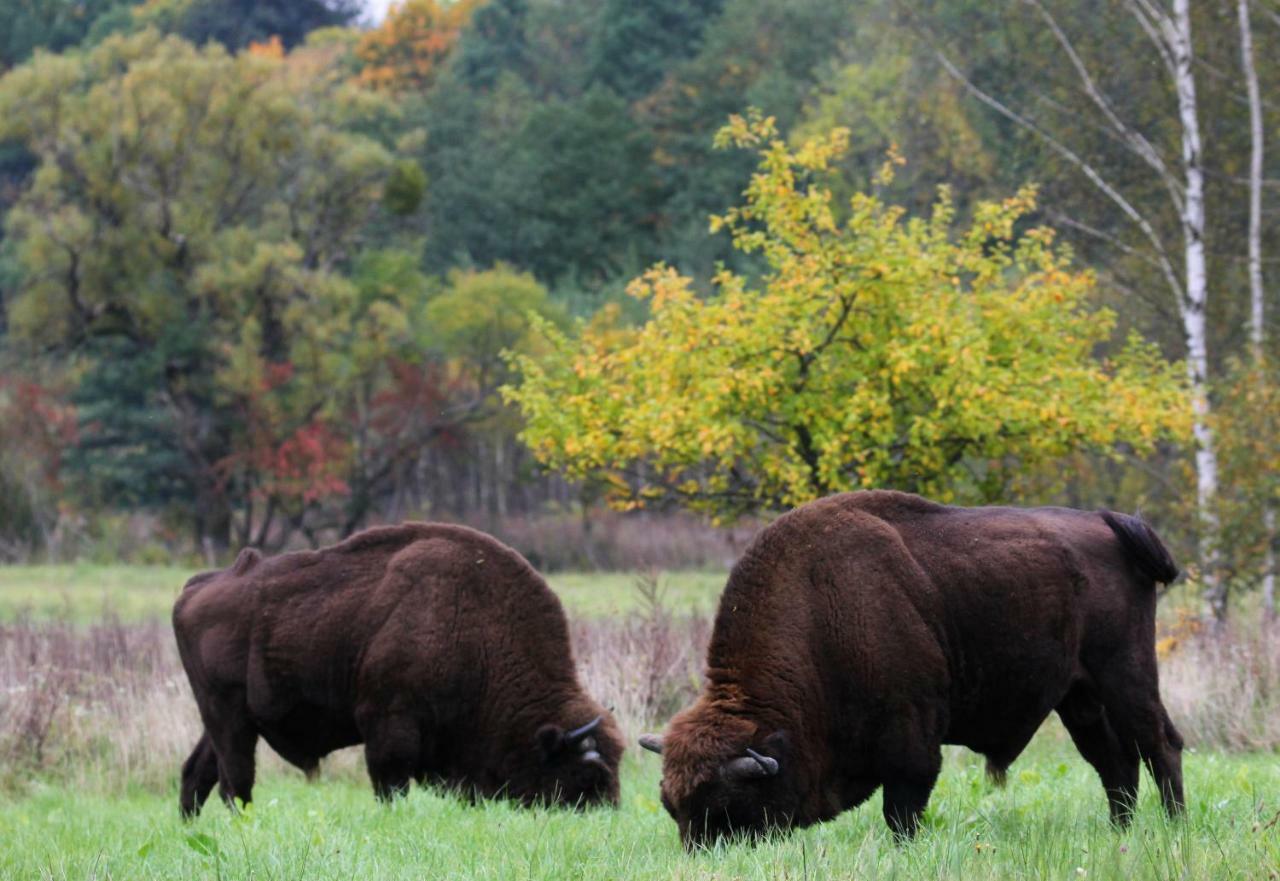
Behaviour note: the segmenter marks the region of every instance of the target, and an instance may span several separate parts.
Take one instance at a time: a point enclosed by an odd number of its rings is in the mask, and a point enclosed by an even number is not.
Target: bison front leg
[[[247,717],[247,708],[217,716],[221,720],[208,728],[208,733],[218,758],[219,784],[220,795],[228,806],[235,809],[237,799],[244,804],[251,802],[256,770],[255,753],[258,737],[257,731]]]
[[[880,765],[883,777],[883,813],[885,821],[896,837],[901,840],[914,837],[940,771],[942,759],[940,741],[930,730],[922,730],[922,726],[907,724],[889,726],[882,743]]]
[[[917,832],[937,776],[936,772],[932,778],[926,779],[899,778],[885,781],[883,788],[883,813],[886,822],[896,838],[905,840],[914,837]]]
[[[217,757],[207,731],[201,737],[183,766],[180,795],[180,813],[183,819],[191,819],[197,814],[218,781],[219,775]]]
[[[392,716],[371,720],[364,728],[366,760],[369,775],[376,795],[380,800],[389,800],[394,797],[406,793],[412,780],[419,775],[421,744],[421,733],[417,720],[404,716]]]

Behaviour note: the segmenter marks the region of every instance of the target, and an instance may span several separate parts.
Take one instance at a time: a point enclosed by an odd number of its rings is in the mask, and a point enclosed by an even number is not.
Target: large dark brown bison
[[[1152,529],[1136,517],[1062,509],[956,508],[902,493],[877,491],[836,495],[798,508],[763,530],[733,570],[723,593],[708,654],[705,689],[697,701],[673,719],[664,737],[646,736],[641,743],[663,755],[662,799],[687,846],[821,822],[861,803],[882,786],[884,818],[897,835],[913,835],[941,767],[941,744],[960,744],[986,755],[992,774],[1000,778],[1050,712],[1056,710],[1083,756],[1099,772],[1116,822],[1127,823],[1137,795],[1140,758],[1151,771],[1170,815],[1183,805],[1180,738],[1160,701],[1154,645],[1155,583],[1174,580],[1177,568]]]
[[[479,796],[507,796],[523,803],[616,804],[622,740],[613,718],[578,684],[563,608],[543,580],[519,554],[485,534],[460,526],[419,523],[368,530],[330,548],[265,558],[246,549],[230,569],[193,577],[176,602],[173,619],[180,653],[206,730],[182,769],[180,809],[187,817],[198,811],[217,781],[224,799],[250,801],[255,769],[255,746],[260,736],[288,761],[310,773],[323,755],[362,742],[375,793],[384,798],[405,790],[412,778]]]

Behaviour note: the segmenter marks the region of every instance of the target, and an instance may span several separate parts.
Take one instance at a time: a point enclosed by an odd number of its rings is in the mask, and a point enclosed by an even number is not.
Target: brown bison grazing
[[[332,750],[362,742],[375,793],[384,798],[405,790],[411,779],[455,788],[472,795],[509,797],[524,803],[618,803],[617,769],[623,747],[614,719],[582,690],[576,676],[565,617],[558,599],[521,555],[490,537],[465,527],[423,523],[370,529],[330,548],[263,559],[254,550],[243,551],[232,568],[191,578],[175,605],[173,619],[181,657],[206,730],[182,769],[180,808],[187,817],[198,811],[217,781],[224,799],[250,801],[259,735],[288,761],[309,772]]]
[[[996,777],[1018,756],[1050,711],[1056,710],[1082,755],[1099,772],[1115,821],[1126,823],[1136,800],[1140,759],[1147,763],[1170,815],[1182,809],[1181,740],[1160,701],[1154,645],[1155,583],[1175,579],[1177,568],[1153,531],[1137,517],[1054,508],[951,508],[903,493],[876,491],[834,496],[797,508],[762,531],[733,570],[723,593],[708,654],[706,684],[697,702],[673,718],[664,737],[646,736],[641,743],[663,755],[662,799],[687,846],[821,822],[859,804],[882,786],[884,818],[897,835],[913,835],[940,770],[942,743],[961,744],[985,755]]]

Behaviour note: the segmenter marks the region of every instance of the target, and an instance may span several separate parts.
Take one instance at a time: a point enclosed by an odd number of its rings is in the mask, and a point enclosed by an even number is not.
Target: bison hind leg
[[[183,819],[191,819],[198,814],[219,778],[217,757],[210,739],[207,733],[203,733],[182,768],[181,788],[179,801],[180,813]]]
[[[1108,719],[1108,714],[1093,686],[1087,683],[1078,683],[1072,687],[1056,710],[1080,753],[1096,770],[1106,792],[1112,821],[1119,827],[1126,827],[1131,820],[1137,797],[1139,781],[1138,757],[1134,749],[1127,749]]]

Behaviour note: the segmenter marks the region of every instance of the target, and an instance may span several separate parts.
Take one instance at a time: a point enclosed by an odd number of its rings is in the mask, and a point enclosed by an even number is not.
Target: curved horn
[[[565,742],[569,744],[575,744],[597,729],[601,723],[603,718],[602,716],[596,716],[593,720],[580,727],[567,732],[564,736]]]
[[[761,754],[748,747],[746,751],[748,755],[731,760],[722,766],[722,774],[728,779],[754,779],[775,776],[779,771],[779,765],[776,759]]]
[[[768,776],[775,776],[779,771],[780,766],[777,760],[771,757],[763,755],[748,747],[746,751],[749,756],[757,762],[766,772]]]
[[[639,739],[640,746],[646,750],[656,753],[661,754],[663,750],[664,738],[662,735],[648,734],[642,734]]]

